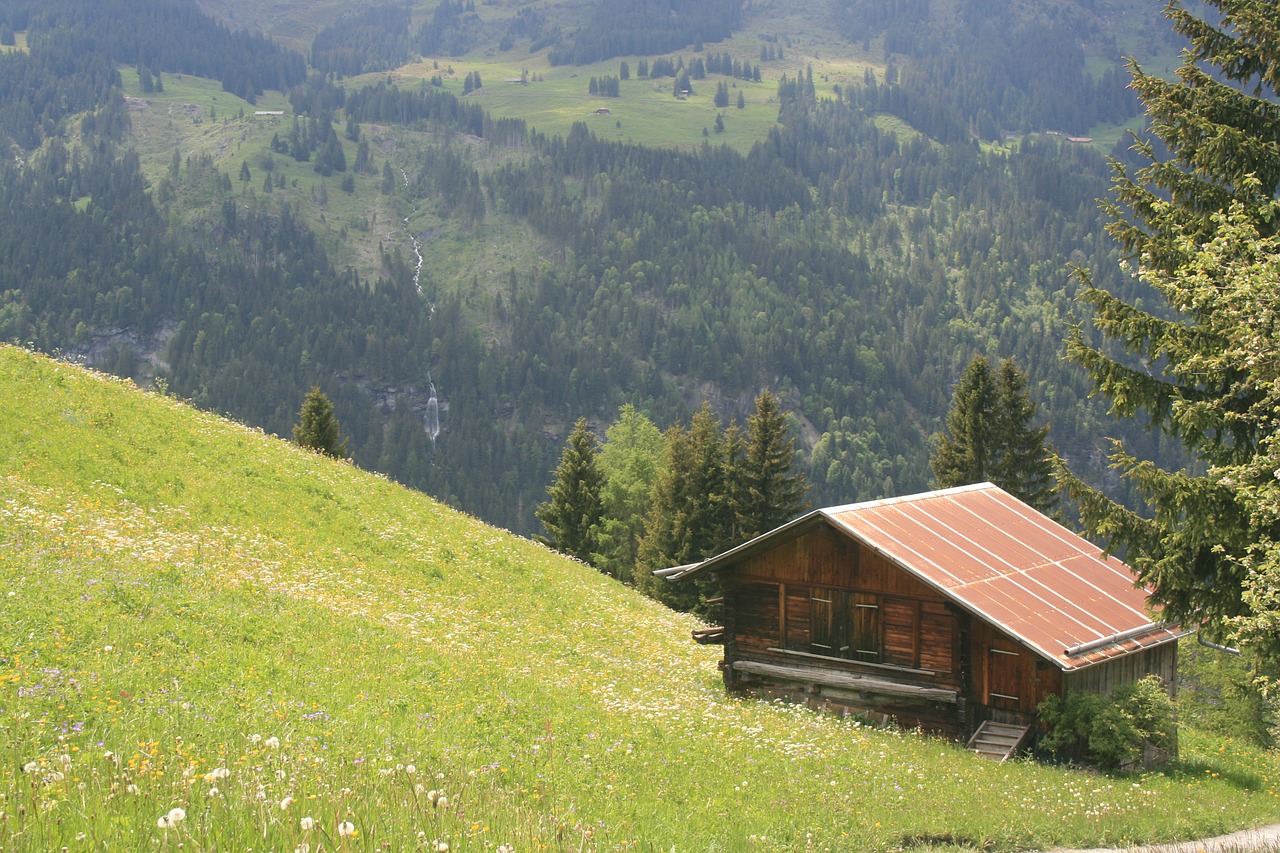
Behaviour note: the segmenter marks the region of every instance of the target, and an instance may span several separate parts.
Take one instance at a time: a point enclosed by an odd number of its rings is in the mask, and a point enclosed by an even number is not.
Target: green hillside
[[[723,698],[715,668],[716,654],[689,641],[693,623],[582,566],[388,481],[116,380],[7,346],[0,349],[0,435],[0,601],[0,849],[344,849],[496,850],[630,850],[881,849],[958,846],[1000,850],[1200,835],[1280,818],[1280,756],[1184,731],[1181,764],[1171,774],[1111,778],[1022,763],[994,765],[934,739],[879,730],[793,708]]]

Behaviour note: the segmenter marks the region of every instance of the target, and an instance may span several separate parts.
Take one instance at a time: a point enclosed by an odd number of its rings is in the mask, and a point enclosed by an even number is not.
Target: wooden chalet
[[[1036,707],[1047,695],[1086,691],[1104,693],[1153,673],[1174,685],[1178,630],[1153,620],[1147,608],[1148,595],[1126,565],[990,483],[816,511],[731,550],[697,564],[658,571],[674,582],[714,572],[723,595],[723,628],[695,632],[695,639],[724,643],[723,675],[729,691],[784,697],[821,707],[859,712],[967,740],[986,722],[1016,724],[1023,735],[1035,722]]]

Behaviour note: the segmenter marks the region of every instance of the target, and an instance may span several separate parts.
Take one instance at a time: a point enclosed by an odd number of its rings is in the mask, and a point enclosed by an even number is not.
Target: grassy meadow
[[[0,603],[0,849],[494,850],[889,850],[903,847],[1013,849],[1196,837],[1280,819],[1280,754],[1184,730],[1181,764],[1166,773],[1114,778],[1021,762],[992,764],[945,742],[774,704],[725,698],[715,669],[718,652],[690,641],[694,620],[667,610],[592,570],[388,481],[123,382],[6,346],[0,349],[0,435]]]

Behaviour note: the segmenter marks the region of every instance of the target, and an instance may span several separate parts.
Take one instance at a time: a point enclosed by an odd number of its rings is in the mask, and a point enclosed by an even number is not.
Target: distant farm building
[[[604,107],[600,107],[593,111],[595,115],[610,115],[611,113],[609,109]]]
[[[255,117],[282,117],[286,113],[282,110],[259,110],[254,113]]]
[[[714,572],[723,598],[723,627],[694,632],[698,641],[724,643],[723,675],[728,691],[782,697],[820,707],[864,713],[960,739],[1008,723],[1018,741],[1036,724],[1036,707],[1047,695],[1083,691],[1105,694],[1152,673],[1174,684],[1178,630],[1151,619],[1147,595],[1126,565],[990,483],[819,510],[701,563],[658,571],[672,582]]]

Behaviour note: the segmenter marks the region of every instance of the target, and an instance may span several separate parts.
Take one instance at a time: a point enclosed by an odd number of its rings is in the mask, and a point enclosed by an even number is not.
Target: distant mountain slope
[[[1184,741],[1194,776],[1109,779],[1028,764],[996,765],[931,739],[880,731],[806,711],[722,697],[713,653],[689,640],[692,623],[583,566],[387,481],[116,380],[0,345],[0,602],[0,738],[8,758],[0,767],[0,843],[10,850],[162,845],[225,849],[411,849],[445,841],[453,850],[757,849],[892,849],[942,837],[998,851],[1115,839],[1170,838],[1274,819],[1277,807],[1265,784],[1241,784],[1222,764],[1225,749],[1240,766],[1276,779],[1276,756]],[[988,808],[996,790],[1005,808]]]
[[[0,170],[0,339],[76,355],[147,385],[157,378],[201,405],[286,436],[303,395],[317,381],[335,402],[356,461],[508,528],[528,533],[569,426],[583,415],[601,430],[630,402],[664,428],[709,400],[723,419],[742,418],[762,387],[774,388],[793,417],[816,503],[841,503],[928,488],[928,453],[957,376],[976,351],[1019,359],[1058,447],[1081,468],[1105,468],[1104,436],[1119,433],[1059,349],[1074,310],[1070,263],[1125,286],[1095,206],[1107,187],[1103,153],[1121,133],[1118,122],[1098,124],[1099,142],[1071,141],[1062,133],[1014,133],[1058,111],[1102,120],[1087,96],[1116,62],[1058,39],[1082,82],[1048,98],[1009,97],[1007,111],[983,88],[1000,66],[948,54],[932,64],[885,52],[886,31],[853,45],[834,26],[836,6],[763,0],[743,6],[742,24],[726,42],[646,57],[604,60],[591,66],[552,66],[529,32],[608,32],[608,4],[417,2],[407,15],[384,4],[263,4],[263,11],[336,28],[318,43],[332,73],[262,96],[120,58],[118,35],[160,41],[195,8],[190,0],[109,4],[121,16],[96,39],[70,0],[57,0],[63,30],[28,15],[30,53],[4,54],[0,107],[17,143]],[[507,46],[485,42],[464,57],[434,57],[386,70],[443,5],[442,23],[462,17],[467,36],[523,33]],[[247,37],[267,60],[282,55],[266,39]],[[236,27],[253,4],[223,4]],[[80,45],[66,72],[60,38]],[[423,429],[426,411],[440,412],[438,436]],[[1021,2],[1007,23],[1036,19]],[[337,69],[382,69],[345,80]],[[977,9],[974,27],[1002,23]],[[1141,452],[1170,456],[1148,436]],[[203,19],[194,32],[230,32]],[[0,25],[8,23],[17,5],[0,5]]]

